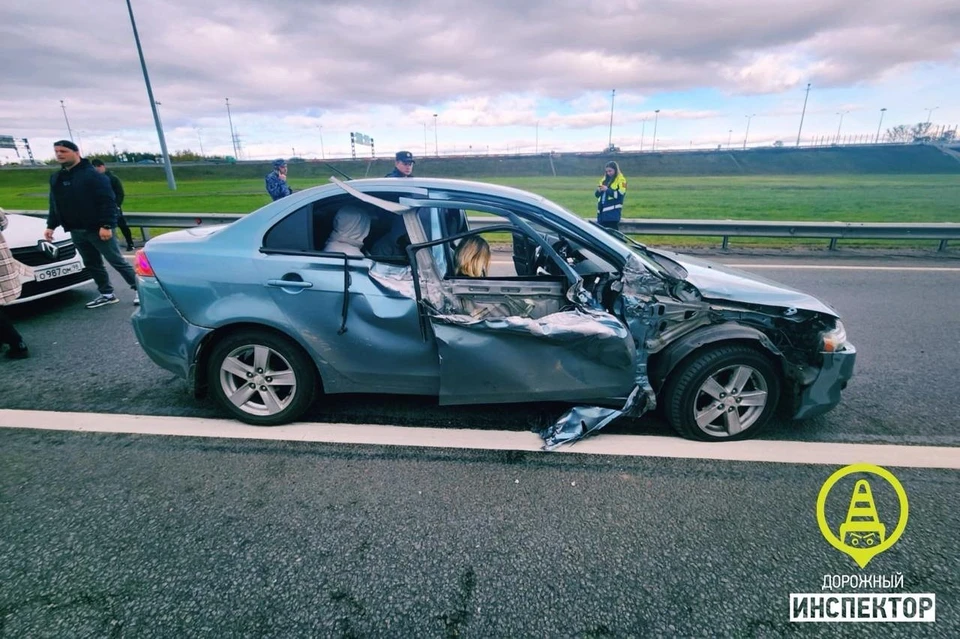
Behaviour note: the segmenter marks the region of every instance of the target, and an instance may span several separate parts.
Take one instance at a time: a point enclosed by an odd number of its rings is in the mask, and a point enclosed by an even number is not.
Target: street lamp
[[[68,130],[68,133],[71,141],[73,141],[73,134],[67,115],[65,107],[64,100],[60,100],[61,105]]]
[[[885,111],[888,109],[882,107],[880,110],[880,120],[879,120],[875,143],[878,143],[879,141],[881,127]]]
[[[656,145],[657,137],[656,138],[658,119],[658,115],[661,109],[657,109],[655,112],[655,121],[653,137],[652,151],[656,149]]]
[[[162,120],[160,116],[160,111],[159,107],[163,104],[159,101],[154,101],[155,106],[156,104],[157,110],[157,120],[160,124],[160,125],[162,129]]]
[[[239,154],[237,148],[237,141],[232,122],[232,119],[229,102],[229,98],[225,98],[226,107],[228,115],[228,121],[230,129],[231,137],[234,153],[234,158],[239,160]]]
[[[732,139],[732,130],[731,128],[728,132],[728,143],[727,147],[729,151],[730,148]]]
[[[325,154],[323,138],[322,133],[322,125],[318,125],[317,128],[319,132],[320,141],[321,147],[321,158],[325,160]]]
[[[928,108],[928,115],[926,121],[927,124],[929,124],[931,120],[932,112],[937,109],[939,108],[939,106],[935,106],[937,107]]]
[[[849,113],[849,110],[844,111],[835,113],[840,116],[836,137],[835,144],[839,144],[840,138],[840,132],[842,125],[843,118],[845,114]]]
[[[747,123],[744,141],[743,146],[743,150],[747,149],[746,148],[750,125],[751,119],[757,114],[752,114],[750,115],[746,115]]]
[[[645,126],[646,118],[642,118],[642,127],[641,136],[640,149],[641,153],[643,151],[643,147],[645,130]]]
[[[427,129],[427,122],[422,122],[423,127],[424,141],[424,157],[428,156],[428,152]]]
[[[435,153],[436,157],[439,157],[438,142],[438,135],[437,131],[438,123],[438,114],[433,114],[435,129]]]
[[[611,95],[611,109],[609,130],[608,149],[612,148],[612,130],[614,110],[615,89],[613,89]]]
[[[798,147],[799,147],[802,129],[808,97],[809,97],[809,92],[811,87],[811,83],[807,83],[806,92],[801,117],[796,145]]]
[[[161,123],[160,122],[155,99],[153,94],[145,61],[130,1],[131,0],[127,0],[128,11],[144,78],[149,100],[153,113],[159,140],[161,152],[163,158],[168,187],[171,190],[176,190],[176,185]]]
[[[200,154],[202,159],[205,158],[205,155],[202,143],[201,128],[195,126],[195,130],[198,136],[198,139],[200,147],[201,154]]]

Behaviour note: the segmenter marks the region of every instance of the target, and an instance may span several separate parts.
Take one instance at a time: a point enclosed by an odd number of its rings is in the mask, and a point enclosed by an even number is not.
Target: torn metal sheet
[[[568,410],[553,424],[538,433],[544,441],[544,450],[552,450],[564,444],[570,444],[598,431],[622,416],[637,417],[656,407],[656,396],[649,381],[647,364],[649,353],[647,346],[658,334],[663,318],[660,306],[655,302],[656,295],[666,293],[663,280],[646,269],[639,260],[635,259],[627,262],[622,278],[621,311],[628,327],[638,346],[634,371],[634,386],[623,407],[619,409],[579,406]]]
[[[481,320],[462,315],[431,317],[441,361],[440,404],[558,401],[625,396],[633,386],[633,374],[636,367],[634,342],[625,325],[611,315],[579,310],[558,313],[538,319],[515,317]]]
[[[411,299],[415,299],[415,292],[413,280],[412,269],[408,266],[394,265],[383,262],[374,262],[369,271],[370,277],[382,287],[395,292],[403,296]]]

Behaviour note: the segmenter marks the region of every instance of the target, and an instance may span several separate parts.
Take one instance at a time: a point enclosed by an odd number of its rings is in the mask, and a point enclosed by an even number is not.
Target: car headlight
[[[822,332],[820,335],[820,348],[821,352],[826,352],[830,353],[839,351],[843,349],[847,339],[845,329],[841,321],[837,320],[835,326],[832,330]]]

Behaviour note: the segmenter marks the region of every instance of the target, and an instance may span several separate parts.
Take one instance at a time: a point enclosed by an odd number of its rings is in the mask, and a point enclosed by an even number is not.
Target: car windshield
[[[662,275],[669,275],[675,278],[686,279],[686,270],[679,263],[661,254],[650,249],[645,245],[631,238],[618,230],[602,226],[591,221],[591,225],[602,230],[620,241],[625,245],[646,265],[656,272]]]

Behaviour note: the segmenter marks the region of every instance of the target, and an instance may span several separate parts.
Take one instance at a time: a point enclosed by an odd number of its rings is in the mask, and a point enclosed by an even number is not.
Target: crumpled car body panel
[[[150,356],[178,374],[200,367],[206,341],[240,326],[257,326],[289,336],[314,361],[326,392],[390,392],[437,395],[442,404],[548,401],[580,402],[547,428],[538,429],[547,449],[576,441],[625,415],[637,416],[656,407],[658,394],[684,357],[715,339],[751,340],[777,364],[796,416],[817,415],[838,403],[840,391],[852,374],[855,349],[848,344],[829,354],[817,351],[823,332],[842,328],[833,309],[810,296],[766,280],[694,258],[652,250],[589,223],[541,197],[507,187],[454,180],[415,178],[350,181],[301,191],[268,205],[213,234],[169,233],[148,244],[145,251],[156,274],[157,293],[133,315],[138,337]],[[501,231],[514,239],[514,276],[464,280],[451,272],[453,242],[478,232],[466,228],[467,211],[499,216]],[[391,256],[329,254],[321,250],[324,224],[328,227],[336,207],[348,202],[367,207],[381,228],[390,228],[399,253]],[[291,246],[271,246],[269,237],[283,237]],[[575,251],[561,246],[557,238],[576,243]],[[159,334],[170,344],[156,344]]]

